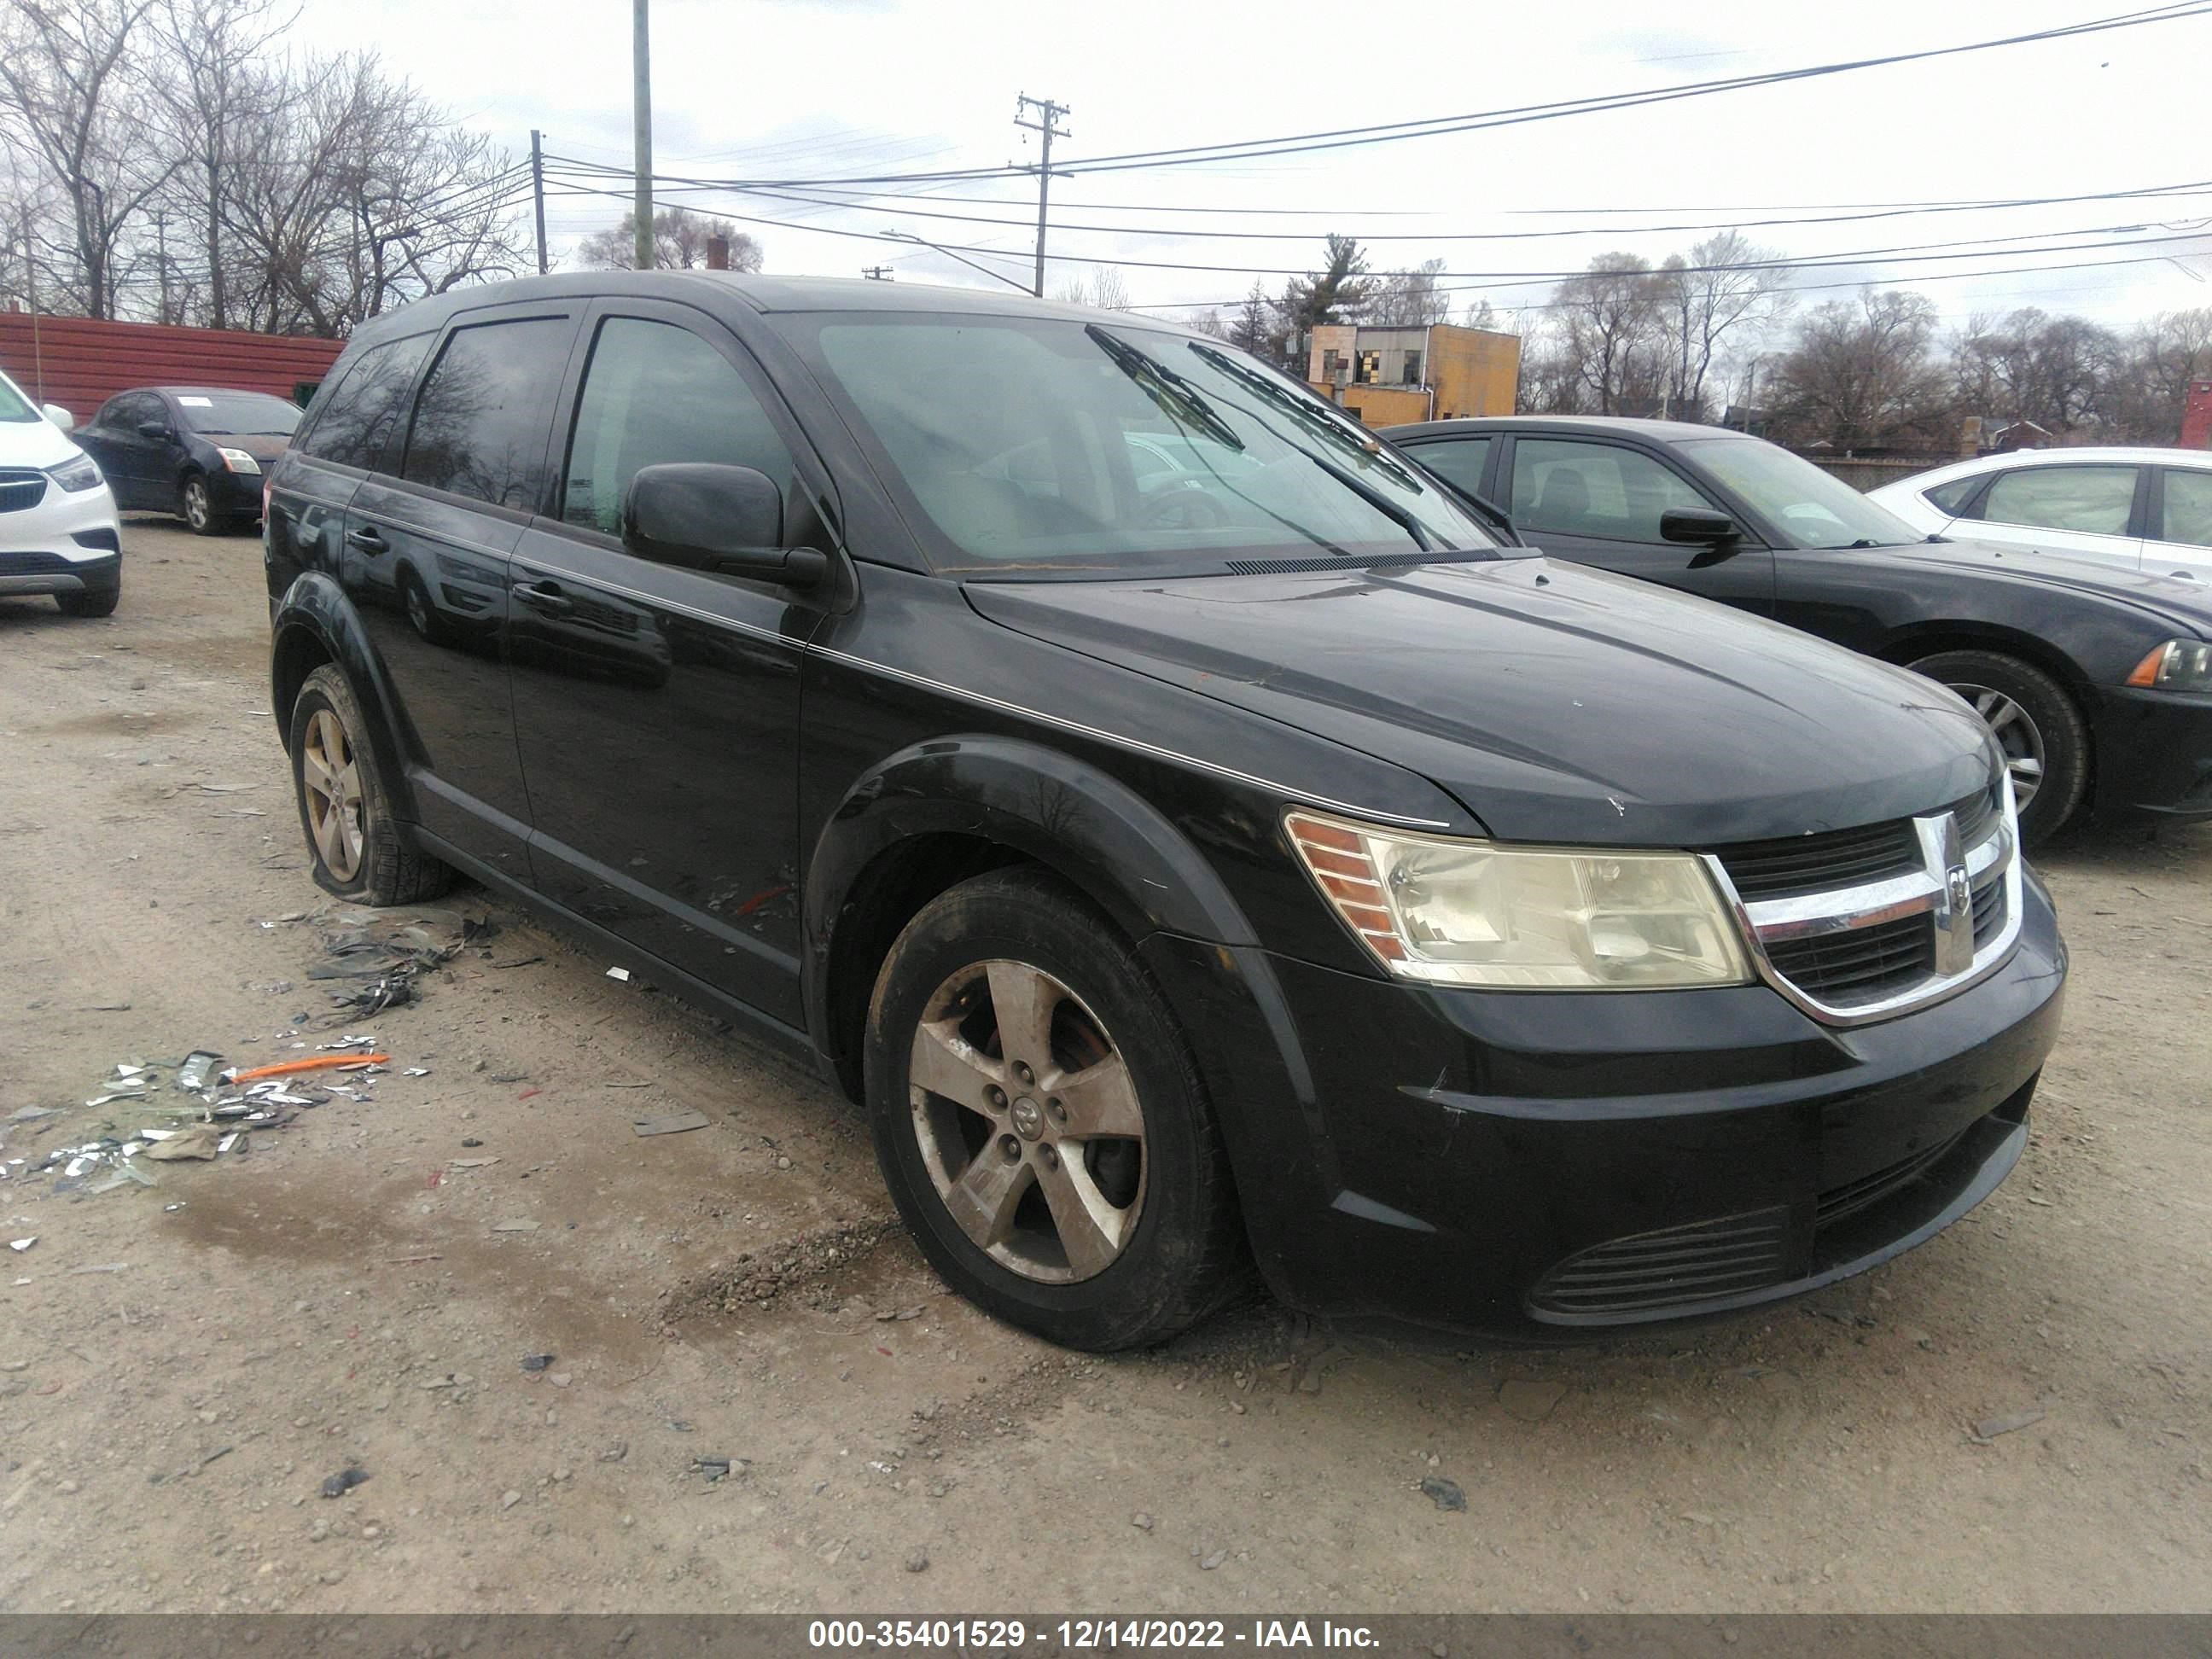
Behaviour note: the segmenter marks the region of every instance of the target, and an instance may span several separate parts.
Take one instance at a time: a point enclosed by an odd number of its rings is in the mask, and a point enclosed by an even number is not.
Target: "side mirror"
[[[782,501],[777,487],[766,475],[750,468],[706,463],[669,463],[640,468],[625,493],[622,515],[623,545],[635,556],[676,567],[807,587],[819,583],[830,571],[829,556],[815,549],[782,549]]]
[[[143,437],[157,441],[167,440],[171,434],[171,429],[166,422],[149,421],[138,422],[136,430]]]
[[[45,418],[60,430],[65,433],[74,429],[76,423],[73,413],[66,408],[50,403],[43,405],[41,411]]]
[[[1717,547],[1741,539],[1741,530],[1730,515],[1710,508],[1675,508],[1664,510],[1660,523],[1661,536],[1667,542]]]

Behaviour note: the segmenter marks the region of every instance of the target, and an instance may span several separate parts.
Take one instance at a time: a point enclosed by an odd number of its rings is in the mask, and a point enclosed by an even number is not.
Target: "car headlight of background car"
[[[1395,977],[1436,983],[1514,988],[1655,988],[1744,984],[1753,975],[1738,928],[1701,860],[1687,853],[1502,847],[1490,842],[1408,835],[1295,811],[1285,820],[1293,846],[1323,895],[1368,950]]]
[[[217,452],[228,469],[236,473],[247,474],[258,474],[261,470],[258,459],[242,449],[219,447]]]
[[[48,477],[65,492],[79,493],[95,487],[103,482],[102,476],[96,464],[89,455],[81,453],[46,471]]]
[[[2193,640],[2176,640],[2152,651],[2130,676],[2128,685],[2172,690],[2212,692],[2212,644]]]

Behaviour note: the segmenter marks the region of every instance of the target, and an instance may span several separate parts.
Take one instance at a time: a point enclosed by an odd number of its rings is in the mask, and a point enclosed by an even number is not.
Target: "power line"
[[[1297,133],[1267,138],[1110,155],[1064,165],[1071,175],[1237,161],[1433,137],[1620,110],[2144,26],[2192,19],[2212,14],[2208,0],[2190,0],[2000,37],[1738,76],[1410,121]],[[969,180],[1015,177],[1030,169],[1011,164],[1006,166],[821,179],[686,179],[678,182],[725,187],[765,185],[784,187]]]

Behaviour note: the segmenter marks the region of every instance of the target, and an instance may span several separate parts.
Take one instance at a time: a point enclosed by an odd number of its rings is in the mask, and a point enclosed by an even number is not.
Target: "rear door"
[[[400,738],[422,827],[460,851],[523,883],[528,881],[527,812],[502,635],[509,612],[509,556],[525,526],[547,500],[553,410],[583,302],[553,302],[463,312],[439,341],[404,425],[348,503],[345,528],[347,584],[390,680],[404,728]]]
[[[678,304],[611,299],[598,303],[587,322],[588,343],[562,403],[574,411],[556,509],[529,525],[514,554],[512,641],[518,738],[532,805],[533,876],[548,897],[788,1024],[799,1025],[797,789],[799,668],[804,642],[822,617],[771,584],[675,568],[630,554],[620,540],[623,494],[640,467],[672,461],[751,466],[783,490],[786,544],[830,545],[811,503],[828,485],[783,404],[745,349],[720,322]]]
[[[2067,462],[2024,465],[1997,472],[1948,533],[2029,550],[2074,557],[2134,570],[2141,566],[2143,546],[2139,524],[2148,509],[2148,470],[2136,465],[2108,462]]]
[[[1557,557],[1596,566],[1767,615],[1774,605],[1774,562],[1771,552],[1750,534],[1725,549],[1669,543],[1659,534],[1662,514],[1674,507],[1731,511],[1671,464],[1644,450],[1610,441],[1576,436],[1513,434],[1496,475],[1514,525],[1527,544]]]
[[[2142,568],[2148,573],[2212,580],[2212,468],[2171,467],[2154,468],[2153,509],[2143,548]]]

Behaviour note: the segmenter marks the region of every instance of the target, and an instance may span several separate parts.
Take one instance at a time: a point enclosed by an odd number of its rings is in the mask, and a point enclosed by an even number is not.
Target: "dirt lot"
[[[0,1610],[1464,1610],[2205,1609],[2212,1548],[2212,833],[2096,836],[2045,860],[2075,957],[2068,1028],[2038,1099],[2033,1151],[2008,1187],[1964,1225],[1888,1268],[1783,1311],[1696,1333],[1559,1353],[1450,1352],[1336,1335],[1261,1303],[1159,1353],[1073,1359],[993,1324],[943,1291],[893,1222],[857,1115],[804,1069],[597,962],[507,905],[465,889],[448,905],[497,929],[424,980],[417,1005],[333,1024],[322,934],[345,921],[317,908],[265,697],[265,603],[252,539],[198,541],[147,520],[130,526],[124,608],[108,622],[64,622],[46,601],[0,601],[0,1239],[38,1242],[0,1260]],[[363,1102],[334,1097],[216,1161],[160,1164],[157,1188],[58,1190],[46,1153],[148,1119],[139,1102],[86,1107],[115,1066],[211,1048],[248,1066],[365,1030],[393,1057]],[[712,1120],[696,1132],[637,1138],[630,1120],[694,1108]],[[1418,1489],[1433,1474],[1465,1489],[1466,1512],[1444,1512]],[[1984,1441],[1973,1425],[2041,1411],[2039,1420]],[[335,1499],[322,1485],[350,1467],[369,1478]]]

